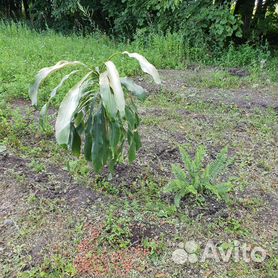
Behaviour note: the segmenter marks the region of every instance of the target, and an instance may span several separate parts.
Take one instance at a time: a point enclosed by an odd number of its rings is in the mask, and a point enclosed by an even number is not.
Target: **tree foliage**
[[[97,29],[125,38],[132,38],[138,29],[147,28],[152,28],[156,31],[166,32],[169,31],[181,31],[194,37],[198,36],[206,39],[211,37],[211,42],[222,45],[232,40],[239,42],[252,39],[267,38],[274,41],[278,33],[278,23],[277,8],[278,0],[201,0],[126,0],[124,1],[112,0],[11,0],[0,0],[0,16],[16,20],[26,18],[35,28],[52,28],[59,31],[66,32],[78,31],[84,33],[91,32]]]

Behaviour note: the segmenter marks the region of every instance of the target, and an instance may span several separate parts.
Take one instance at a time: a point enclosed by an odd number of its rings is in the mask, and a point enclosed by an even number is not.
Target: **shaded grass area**
[[[84,277],[92,275],[118,275],[130,277],[275,277],[278,268],[277,247],[277,138],[277,112],[272,105],[265,107],[257,105],[249,107],[236,103],[218,101],[210,102],[195,95],[182,94],[178,86],[171,91],[150,89],[150,95],[144,103],[138,103],[142,122],[140,130],[143,145],[135,162],[129,166],[122,160],[111,180],[107,171],[97,176],[83,159],[78,160],[61,147],[56,145],[51,127],[46,133],[39,130],[38,115],[26,100],[29,83],[38,69],[62,59],[87,60],[98,63],[117,50],[132,49],[132,46],[117,45],[101,35],[94,38],[62,37],[55,34],[37,34],[23,29],[19,31],[2,27],[0,44],[2,61],[1,65],[0,106],[0,193],[1,197],[0,216],[0,277]],[[204,144],[208,150],[207,162],[213,161],[221,148],[227,145],[234,162],[221,177],[233,184],[230,203],[226,204],[216,199],[207,197],[205,203],[198,203],[189,197],[183,201],[181,208],[173,206],[173,196],[161,192],[171,177],[171,164],[181,162],[178,150],[179,143],[185,145],[192,156],[198,145]],[[225,249],[235,240],[255,246],[260,246],[268,251],[266,258],[262,263],[238,261],[218,262],[214,260],[180,265],[174,263],[171,258],[173,251],[189,240],[195,240],[201,246],[196,252],[199,256],[209,239]],[[119,58],[121,73],[136,74],[136,64]],[[185,79],[188,86],[206,88],[206,81],[194,77],[194,70]],[[231,83],[220,79],[208,87],[229,87]],[[250,85],[248,78],[232,77],[246,86]],[[208,71],[206,80],[214,79],[214,71]],[[54,84],[54,80],[48,82],[44,93]],[[150,61],[155,58],[150,50]]]

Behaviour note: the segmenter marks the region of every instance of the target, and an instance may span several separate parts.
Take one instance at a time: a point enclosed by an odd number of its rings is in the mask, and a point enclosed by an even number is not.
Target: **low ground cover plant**
[[[231,184],[228,182],[220,183],[216,183],[216,179],[231,161],[228,157],[228,148],[226,147],[222,149],[213,162],[204,166],[205,157],[207,153],[206,148],[201,144],[196,151],[195,157],[192,158],[186,149],[181,146],[179,148],[181,156],[185,169],[183,169],[179,164],[172,164],[172,171],[176,179],[171,180],[164,189],[164,192],[175,193],[174,202],[178,208],[182,199],[188,195],[192,195],[200,199],[208,192],[218,196],[216,197],[228,201],[228,197],[227,193],[231,190]]]

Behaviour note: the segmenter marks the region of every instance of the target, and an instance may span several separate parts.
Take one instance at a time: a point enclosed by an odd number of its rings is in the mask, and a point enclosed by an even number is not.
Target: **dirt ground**
[[[206,81],[210,80],[209,76],[218,71],[218,69],[197,69],[195,70],[189,70],[185,71],[177,70],[161,70],[159,71],[162,81],[161,88],[150,82],[150,79],[146,78],[137,78],[136,81],[143,87],[147,89],[150,93],[154,93],[160,90],[167,92],[179,92],[179,95],[190,100],[201,100],[216,103],[224,103],[230,105],[235,105],[244,108],[252,108],[256,107],[261,108],[266,108],[271,107],[277,110],[278,106],[277,84],[270,84],[267,86],[262,86],[259,84],[254,83],[252,87],[244,87],[233,89],[205,88],[200,88],[198,83],[194,84],[196,79],[199,83],[203,81],[206,86]]]
[[[278,194],[277,131],[278,93],[276,85],[247,87],[235,89],[200,88],[192,86],[192,78],[200,78],[211,73],[195,69],[186,71],[168,70],[160,71],[163,82],[160,88],[140,78],[135,78],[142,86],[147,88],[150,95],[146,102],[138,107],[142,120],[140,132],[142,136],[142,147],[135,162],[130,165],[123,163],[118,165],[111,181],[106,169],[102,175],[97,175],[91,170],[82,174],[87,165],[78,164],[77,170],[66,166],[77,162],[67,152],[54,147],[53,137],[47,138],[39,133],[34,136],[26,131],[20,138],[19,147],[9,147],[0,154],[0,277],[93,277],[101,272],[86,271],[81,269],[74,271],[69,269],[80,256],[78,244],[88,238],[88,227],[98,228],[107,220],[108,207],[114,211],[117,218],[128,218],[132,246],[142,245],[145,238],[156,242],[156,254],[145,257],[128,277],[270,277],[277,269],[277,218]],[[192,156],[198,144],[205,144],[208,150],[207,162],[212,161],[224,145],[229,145],[229,155],[234,157],[234,162],[221,179],[233,178],[234,188],[229,205],[212,197],[206,197],[206,205],[199,205],[191,198],[184,200],[177,212],[173,207],[173,196],[159,192],[171,177],[171,163],[181,163],[178,144],[189,145]],[[259,245],[267,250],[267,256],[263,263],[209,262],[193,264],[175,265],[171,259],[172,253],[181,243],[193,239],[203,247],[208,239],[220,244],[236,240],[255,246]],[[32,118],[28,101],[16,100],[12,107],[19,109],[28,124]],[[112,278],[113,272],[105,273]],[[49,147],[45,142],[51,142]]]

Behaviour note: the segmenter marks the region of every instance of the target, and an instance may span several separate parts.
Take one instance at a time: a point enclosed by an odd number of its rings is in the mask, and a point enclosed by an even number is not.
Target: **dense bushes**
[[[32,28],[42,31],[51,29],[63,34],[73,33],[86,36],[94,33],[95,37],[99,35],[108,38],[105,34],[125,42],[124,50],[128,44],[131,51],[137,51],[142,53],[160,68],[183,68],[184,64],[193,63],[225,67],[239,67],[246,66],[254,72],[268,71],[270,80],[277,80],[276,70],[277,66],[275,59],[270,59],[273,55],[271,47],[277,45],[278,31],[278,17],[276,9],[278,0],[257,1],[256,7],[253,1],[193,0],[110,0],[49,0],[45,1],[37,0],[22,0],[22,6],[12,4],[14,0],[0,0],[0,17],[14,21],[23,20]],[[253,16],[249,14],[250,6],[244,6],[248,2],[253,8]],[[109,39],[110,43],[115,41]],[[260,67],[263,62],[263,69]]]
[[[222,47],[226,45],[232,40],[238,43],[246,40],[259,41],[265,38],[269,38],[271,42],[275,43],[275,36],[278,32],[278,20],[276,8],[278,0],[253,0],[247,1],[239,0],[235,1],[227,0],[151,0],[125,0],[121,1],[115,0],[66,0],[49,0],[45,1],[39,0],[24,0],[20,1],[10,0],[0,0],[0,16],[16,20],[25,18],[33,27],[42,29],[51,28],[66,33],[71,31],[86,33],[99,29],[113,35],[126,39],[132,39],[138,30],[147,31],[151,29],[156,32],[181,32],[187,42],[195,45],[205,43],[213,47]]]

